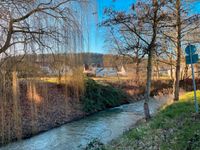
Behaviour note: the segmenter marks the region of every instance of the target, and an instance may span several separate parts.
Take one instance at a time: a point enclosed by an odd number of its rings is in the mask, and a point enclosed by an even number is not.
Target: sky
[[[89,24],[89,28],[90,36],[89,34],[90,39],[89,46],[89,52],[104,53],[109,53],[109,51],[107,47],[105,45],[106,33],[106,29],[102,27],[98,27],[98,25],[97,24],[102,22],[105,18],[104,13],[103,13],[105,8],[107,8],[111,7],[115,10],[122,11],[127,11],[131,9],[131,5],[135,3],[136,0],[97,0],[97,14],[98,18],[97,21],[91,21]],[[191,13],[200,13],[200,0],[196,0],[198,1],[194,3],[191,9]]]
[[[91,21],[90,24],[91,29],[90,30],[90,43],[89,52],[104,53],[109,53],[108,47],[107,49],[105,45],[106,33],[106,29],[102,27],[98,27],[98,24],[102,22],[105,18],[104,13],[105,8],[107,8],[111,7],[116,10],[122,11],[126,11],[126,10],[131,8],[131,5],[136,1],[134,0],[116,0],[114,3],[113,0],[97,0],[97,17],[98,15],[97,21]]]

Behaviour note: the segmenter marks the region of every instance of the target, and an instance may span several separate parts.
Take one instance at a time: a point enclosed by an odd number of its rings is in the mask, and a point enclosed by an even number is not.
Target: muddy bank
[[[50,129],[61,125],[70,121],[78,119],[84,116],[86,114],[82,111],[80,103],[77,97],[69,97],[66,91],[67,90],[65,86],[59,86],[55,84],[38,82],[33,84],[24,82],[20,82],[19,87],[19,91],[17,110],[16,110],[14,101],[8,98],[8,97],[0,102],[2,107],[0,107],[0,115],[1,126],[0,135],[0,145],[5,144],[18,139],[23,138],[27,138],[31,136]],[[16,113],[18,114],[16,117]]]

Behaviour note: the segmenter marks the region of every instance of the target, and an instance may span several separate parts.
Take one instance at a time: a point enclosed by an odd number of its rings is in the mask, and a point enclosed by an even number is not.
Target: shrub
[[[81,96],[81,101],[83,105],[83,110],[88,113],[96,112],[104,109],[120,105],[120,104],[128,102],[127,101],[127,97],[125,93],[121,90],[113,87],[110,85],[105,85],[98,83],[95,81],[91,79],[87,79],[85,82],[85,91],[82,97]]]
[[[102,143],[97,139],[95,139],[89,143],[86,147],[85,150],[106,150],[106,149],[103,143]]]

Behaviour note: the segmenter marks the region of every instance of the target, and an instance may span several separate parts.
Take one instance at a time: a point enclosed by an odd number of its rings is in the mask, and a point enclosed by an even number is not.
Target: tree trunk
[[[140,72],[139,68],[140,70],[139,65],[140,63],[137,59],[136,66],[136,72],[135,70],[136,75],[135,80],[135,82],[137,85],[140,79],[139,70]]]
[[[150,97],[151,84],[152,74],[152,60],[153,54],[152,53],[152,49],[149,50],[148,58],[147,73],[147,78],[146,87],[146,91],[147,99],[151,98]]]
[[[184,79],[185,81],[188,77],[188,65],[186,63],[184,73]],[[187,92],[188,87],[186,82],[184,82],[184,90],[185,88]]]
[[[150,114],[148,103],[150,98],[151,85],[152,73],[152,58],[153,56],[152,51],[153,53],[152,49],[149,50],[148,59],[147,71],[147,75],[146,90],[146,97],[144,105],[144,111],[146,120],[147,120],[151,117]]]
[[[199,78],[199,70],[198,72],[199,68],[198,70],[198,64],[195,64],[194,66],[196,78]]]
[[[188,65],[186,65],[185,68],[184,79],[188,78]]]
[[[169,60],[171,64],[170,67],[170,76],[171,80],[174,80],[173,65],[172,66],[173,63],[172,59],[172,55],[171,53]]]
[[[157,79],[158,81],[160,77],[159,66],[158,60],[156,60],[156,73]]]
[[[171,64],[170,69],[170,76],[171,80],[174,80],[173,73],[173,66]]]
[[[151,84],[152,76],[152,62],[156,44],[157,31],[158,23],[157,17],[158,13],[158,1],[156,0],[152,0],[153,5],[154,9],[153,16],[153,21],[152,32],[153,30],[151,42],[148,47],[148,56],[147,73],[146,90],[146,96],[144,104],[144,111],[146,120],[150,119],[150,113],[148,104],[150,97]]]
[[[177,52],[176,67],[176,73],[174,83],[174,101],[178,101],[179,99],[179,85],[180,77],[181,59],[181,16],[180,11],[181,11],[180,7],[181,3],[180,5],[180,0],[176,0],[177,21]]]
[[[151,118],[149,107],[148,102],[144,102],[144,107],[145,119],[148,120]]]
[[[60,85],[61,84],[61,80],[62,76],[61,75],[61,71],[59,69],[58,76],[58,84]]]

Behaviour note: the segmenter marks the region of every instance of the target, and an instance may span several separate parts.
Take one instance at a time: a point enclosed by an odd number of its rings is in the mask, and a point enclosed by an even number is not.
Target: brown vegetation
[[[69,97],[66,94],[67,87],[64,85],[58,85],[53,83],[49,83],[28,81],[21,81],[19,85],[19,91],[21,91],[19,95],[19,100],[20,98],[19,104],[16,105],[14,101],[8,99],[8,96],[13,97],[10,93],[6,95],[7,98],[0,102],[1,107],[0,110],[1,129],[0,132],[0,145],[7,143],[13,140],[21,138],[25,138],[43,131],[49,130],[49,129],[78,118],[82,117],[84,114],[78,101],[77,97]],[[15,109],[17,105],[18,110]]]

